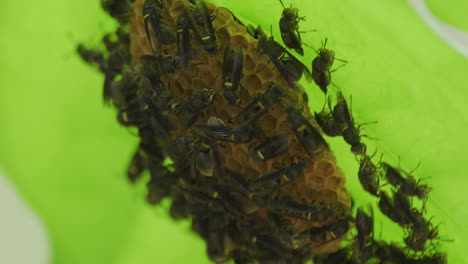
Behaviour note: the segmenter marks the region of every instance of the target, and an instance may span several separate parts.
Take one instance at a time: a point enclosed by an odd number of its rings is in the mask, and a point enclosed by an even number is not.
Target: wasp
[[[328,147],[325,141],[321,135],[310,123],[301,113],[300,111],[296,109],[292,106],[287,106],[284,111],[287,117],[288,122],[290,127],[294,132],[297,138],[303,147],[310,157],[314,157],[315,154],[320,151],[325,147]]]
[[[328,136],[333,137],[337,136],[342,135],[342,133],[336,126],[331,109],[331,100],[332,100],[331,96],[328,96],[326,103],[327,104],[328,104],[329,111],[325,111],[325,104],[321,112],[315,112],[314,115],[316,120],[318,124],[322,129],[323,132]]]
[[[398,170],[391,166],[387,163],[383,162],[381,162],[381,167],[383,168],[385,176],[388,182],[392,185],[396,187],[400,186],[405,180],[405,179]]]
[[[170,216],[174,219],[177,220],[184,219],[189,217],[187,209],[187,202],[184,196],[180,194],[178,194],[174,199],[171,204],[169,211]]]
[[[250,126],[263,115],[271,109],[273,105],[277,103],[284,94],[284,88],[280,85],[276,83],[271,82],[268,89],[262,94],[255,99],[240,112],[235,119],[235,123],[234,128],[238,130],[243,130]]]
[[[150,121],[147,111],[142,107],[138,104],[136,103],[134,104],[128,105],[127,108],[118,111],[118,113],[117,118],[119,123],[124,126],[130,126],[143,127],[149,125]]]
[[[216,231],[215,232],[214,230],[209,232],[206,238],[207,244],[207,254],[209,258],[213,261],[217,263],[224,263],[230,259],[230,254],[226,254],[225,243],[225,234],[222,230]]]
[[[273,37],[268,37],[264,36],[259,39],[258,46],[262,53],[266,54],[280,72],[284,78],[292,88],[299,90],[299,86],[295,83],[304,75],[307,81],[312,80],[312,76],[308,68],[283,47],[283,46],[274,40]]]
[[[117,81],[113,81],[110,86],[110,97],[114,105],[118,109],[126,109],[129,105],[138,104],[138,99],[137,92],[139,88],[137,78],[132,72],[126,72],[123,76],[121,80]]]
[[[106,61],[103,53],[95,50],[89,49],[86,48],[83,44],[79,44],[77,47],[77,52],[83,60],[90,64],[98,66],[99,70],[104,73],[105,73],[106,69]]]
[[[430,219],[426,220],[423,216],[422,211],[412,211],[410,216],[411,218],[411,228],[408,234],[404,240],[407,247],[415,251],[422,251],[426,249],[426,244],[428,240],[432,240],[438,238],[438,228],[431,225]]]
[[[164,147],[163,152],[164,154],[169,156],[175,162],[176,168],[181,169],[188,165],[187,161],[190,155],[195,148],[199,141],[198,137],[190,133],[180,137],[173,143],[169,145]]]
[[[316,221],[321,222],[334,217],[334,212],[333,208],[323,207],[320,205],[315,203],[311,205],[307,205],[298,203],[294,201],[291,197],[284,197],[272,200],[267,202],[267,207],[271,210],[278,213],[297,218],[304,219],[310,221]]]
[[[395,244],[388,244],[384,242],[376,242],[375,245],[375,254],[379,259],[383,261],[387,260],[391,263],[408,263],[409,260],[404,251],[399,247]]]
[[[195,35],[205,51],[211,54],[216,54],[219,50],[220,46],[216,37],[215,31],[212,24],[212,18],[206,5],[203,0],[197,0],[192,4],[187,3],[184,7],[184,14],[188,20],[191,27],[195,34]]]
[[[213,152],[211,148],[207,148],[205,149],[201,149],[197,152],[195,157],[193,157],[193,163],[196,170],[201,174],[205,176],[213,176],[214,162]]]
[[[274,172],[265,174],[249,183],[249,189],[256,195],[262,192],[271,193],[271,191],[281,187],[287,184],[293,183],[295,180],[303,174],[303,170],[306,164],[305,160],[299,158],[298,162],[290,164],[284,168]],[[283,180],[283,184],[279,183]]]
[[[138,148],[136,152],[134,154],[127,170],[127,175],[128,179],[132,182],[135,182],[141,175],[146,168],[146,164],[145,159],[141,153],[140,148]]]
[[[409,201],[407,196],[400,191],[395,192],[393,197],[391,197],[385,192],[381,191],[379,194],[380,199],[378,205],[382,213],[388,217],[394,222],[398,224],[403,227],[412,227],[414,220],[413,211],[411,207],[410,201]]]
[[[362,186],[367,192],[377,197],[379,197],[378,190],[379,192],[379,174],[377,173],[377,169],[376,165],[373,164],[370,157],[366,155],[360,160],[360,165],[358,173],[359,179]]]
[[[344,97],[341,92],[337,92],[337,104],[334,106],[332,114],[336,129],[342,134],[348,128],[354,126],[354,122],[350,111],[347,103]]]
[[[143,55],[140,57],[141,69],[141,73],[146,76],[152,81],[157,80],[160,76],[173,73],[183,68],[182,63],[180,57],[175,56],[175,57],[167,55],[161,56]]]
[[[131,6],[129,2],[128,1],[116,0],[101,0],[101,5],[104,10],[110,15],[114,18],[116,19],[122,24],[126,23],[128,19],[129,14],[131,13]]]
[[[218,118],[214,117],[209,120],[207,124],[203,124],[195,125],[194,129],[199,133],[214,140],[225,141],[237,143],[245,143],[251,140],[252,137],[251,132],[251,128],[249,127],[243,130],[236,129],[225,126],[224,122]]]
[[[172,44],[176,42],[176,38],[174,33],[169,28],[162,24],[162,14],[163,4],[158,0],[146,0],[143,5],[143,15],[146,33],[149,44],[154,50],[149,31],[150,23],[153,30],[153,35],[156,40],[158,44],[158,49],[161,53],[161,45],[167,45]]]
[[[428,195],[431,190],[431,188],[427,185],[418,183],[421,181],[414,179],[416,178],[410,175],[409,175],[401,185],[401,187],[400,187],[405,194],[418,197],[420,199],[427,199]]]
[[[161,111],[157,109],[157,108],[151,100],[150,98],[142,98],[143,108],[147,113],[150,119],[151,125],[155,131],[157,135],[162,135],[167,136],[169,135],[169,131],[174,128],[170,121],[165,117]]]
[[[246,27],[247,32],[254,38],[257,39],[263,38],[261,37],[266,37],[266,35],[262,29],[261,26],[257,26],[257,28],[256,28],[250,24]]]
[[[305,17],[298,17],[298,8],[286,8],[281,0],[279,1],[283,7],[282,14],[279,23],[281,34],[283,41],[288,48],[293,49],[302,56],[305,54],[301,45],[301,36],[299,30],[299,20],[305,20]]]
[[[272,159],[287,152],[289,143],[289,134],[285,132],[280,132],[264,141],[260,143],[252,145],[249,149],[250,154],[256,159],[259,160],[264,161]]]
[[[150,98],[152,102],[157,109],[162,111],[171,109],[171,102],[174,98],[168,91],[160,80],[156,80],[155,82],[151,82],[149,78],[148,79],[145,75],[141,75],[139,95],[140,99]]]
[[[442,253],[438,252],[431,256],[426,256],[419,259],[417,259],[412,263],[419,264],[446,264],[448,263],[447,256],[445,253]]]
[[[274,232],[278,238],[279,242],[285,247],[293,249],[296,249],[304,245],[308,240],[307,234],[298,232],[290,222],[281,218],[279,215],[272,213],[269,214],[269,219],[271,219],[271,222]]]
[[[155,158],[152,162],[150,158],[148,167],[149,167],[151,178],[147,185],[148,192],[147,197],[147,201],[151,204],[155,205],[161,203],[162,199],[171,195],[172,189],[176,186],[177,180],[177,176],[171,173],[162,166],[162,160]]]
[[[421,184],[416,180],[414,176],[408,174],[407,177],[403,177],[399,170],[396,169],[388,164],[383,162],[381,165],[385,172],[384,172],[388,182],[397,188],[399,186],[402,193],[411,196],[415,196],[422,200],[426,199],[431,189],[428,185]]]
[[[312,61],[312,78],[315,82],[326,95],[327,91],[327,87],[331,82],[331,73],[337,70],[344,65],[344,64],[333,70],[331,68],[334,62],[335,58],[335,54],[333,50],[326,49],[327,38],[323,43],[321,48],[316,52],[318,56]],[[339,60],[345,63],[347,61]]]
[[[186,127],[190,127],[196,120],[199,116],[209,105],[212,101],[215,93],[215,89],[207,89],[205,88],[197,93],[190,99],[184,103],[179,105],[175,108],[175,112],[184,125]]]
[[[228,45],[225,50],[223,64],[222,86],[224,98],[232,105],[239,103],[239,89],[242,73],[244,61],[244,53],[242,47],[231,47],[231,45]]]
[[[341,249],[333,253],[329,254],[322,254],[314,256],[314,262],[312,263],[321,264],[337,263],[344,264],[355,264],[357,263],[353,261],[351,257],[352,253],[352,249],[350,246],[342,248]]]
[[[178,57],[180,57],[183,66],[186,67],[189,61],[197,56],[196,51],[190,44],[190,26],[186,17],[183,13],[177,19],[176,25],[176,29]]]
[[[198,188],[194,187],[187,187],[189,186],[179,187],[178,185],[177,189],[178,189],[185,195],[185,199],[190,203],[188,204],[199,204],[204,206],[210,209],[210,211],[216,212],[223,213],[225,212],[225,208],[222,203],[218,198],[215,193],[211,195],[204,192]]]
[[[199,173],[205,176],[216,176],[218,180],[221,180],[224,175],[224,171],[221,165],[220,156],[216,141],[197,133],[199,140],[196,145],[192,154],[191,171],[192,178],[197,178],[193,176],[195,176]]]
[[[360,263],[365,263],[371,256],[372,258],[371,252],[372,253],[371,247],[373,242],[374,222],[372,207],[369,215],[362,209],[358,207],[355,220],[355,224],[357,229],[357,238],[356,249],[355,254]]]
[[[329,242],[341,237],[347,233],[350,227],[350,222],[348,217],[339,220],[327,225],[322,227],[309,229],[307,232],[312,242],[316,243],[321,245]]]
[[[111,51],[107,59],[106,64],[105,76],[103,88],[103,96],[105,103],[110,97],[111,91],[111,87],[116,77],[120,76],[123,71],[128,64],[130,59],[128,47],[122,47]]]

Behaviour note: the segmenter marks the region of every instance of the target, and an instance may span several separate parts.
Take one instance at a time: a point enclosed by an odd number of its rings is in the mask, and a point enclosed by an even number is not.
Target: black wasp
[[[349,217],[345,217],[342,219],[340,219],[328,225],[322,227],[309,229],[307,232],[312,242],[316,243],[321,245],[329,242],[341,237],[347,233],[350,227],[350,222]]]
[[[131,13],[131,6],[129,2],[130,1],[116,0],[102,0],[101,3],[102,8],[110,15],[121,23],[123,23],[127,22],[129,14]]]
[[[259,160],[264,161],[272,159],[287,152],[288,151],[289,137],[289,133],[285,132],[280,132],[260,143],[252,145],[249,149],[250,154],[256,159]]]
[[[292,197],[286,196],[276,199],[267,201],[267,207],[274,212],[288,216],[296,218],[303,219],[309,221],[314,221],[322,222],[334,217],[336,213],[331,207],[326,207],[321,205],[317,203],[313,203],[312,205],[301,204],[294,201]]]
[[[408,177],[403,177],[402,173],[398,170],[387,163],[383,162],[382,161],[381,165],[384,170],[384,173],[386,177],[388,182],[397,188],[399,186],[401,191],[405,194],[411,196],[415,196],[421,199],[426,199],[431,189],[428,185],[422,184],[411,175],[406,176]]]
[[[321,48],[315,52],[319,55],[312,61],[312,77],[314,81],[320,88],[324,93],[327,93],[327,88],[331,81],[331,73],[339,69],[342,65],[332,71],[331,68],[335,59],[335,54],[333,50],[326,49],[327,40],[326,38]],[[339,60],[345,62],[347,61]]]
[[[301,111],[297,110],[292,106],[287,106],[284,111],[287,117],[288,122],[290,127],[294,132],[297,138],[303,147],[310,157],[314,157],[317,152],[321,151],[323,147],[327,147],[327,145],[321,134],[318,132],[302,114]]]
[[[355,247],[355,256],[359,261],[359,263],[366,263],[367,260],[372,257],[372,249],[371,251],[373,241],[374,227],[374,219],[373,214],[372,207],[369,215],[363,209],[359,208],[357,210],[355,221],[357,232],[357,239]]]
[[[215,18],[210,16],[209,11],[204,1],[200,0],[195,0],[190,3],[187,0],[184,7],[184,15],[188,20],[191,27],[195,34],[195,35],[205,51],[211,54],[216,54],[220,47],[211,20]]]
[[[271,81],[268,85],[269,86],[267,90],[256,98],[239,113],[235,119],[235,129],[243,130],[253,125],[253,123],[266,113],[280,100],[284,93],[284,88],[280,85]]]
[[[180,57],[183,66],[186,67],[189,61],[197,55],[196,51],[190,43],[190,33],[188,21],[186,17],[182,13],[177,19],[176,25],[177,37],[177,43],[178,57]]]
[[[185,127],[190,127],[197,119],[213,100],[214,95],[216,90],[210,89],[203,89],[190,98],[188,101],[176,106],[175,111],[176,114],[183,123]]]
[[[311,80],[311,74],[308,68],[283,47],[280,43],[276,42],[273,37],[268,37],[265,35],[260,37],[258,44],[258,48],[265,54],[266,54],[280,72],[291,87],[295,89],[300,89],[296,83],[304,74],[307,80]]]
[[[371,158],[370,156],[364,155],[362,159],[360,161],[360,165],[358,173],[359,179],[362,186],[367,192],[377,197],[379,197],[378,190],[379,192],[379,174],[377,173],[377,169],[376,165],[372,163]]]
[[[213,139],[213,140],[226,141],[238,143],[244,143],[250,141],[252,137],[251,128],[252,127],[248,127],[242,130],[226,127],[224,123],[221,119],[215,117],[211,117],[207,123],[208,124],[203,124],[195,125],[194,130],[198,133],[206,137]]]
[[[293,49],[302,56],[305,54],[301,45],[301,36],[299,30],[299,21],[305,19],[305,17],[298,17],[298,9],[290,7],[291,8],[286,8],[281,0],[279,1],[283,7],[283,11],[279,23],[281,34],[283,41],[288,48]]]
[[[127,170],[127,175],[128,179],[132,182],[135,182],[141,175],[146,168],[146,158],[142,153],[144,152],[140,150],[140,146],[133,156],[130,164]]]
[[[163,4],[158,0],[146,0],[143,6],[143,15],[145,26],[146,33],[149,44],[153,48],[151,35],[149,33],[149,25],[150,23],[153,30],[153,35],[157,42],[158,46],[159,53],[161,53],[161,45],[166,45],[171,44],[176,42],[175,35],[172,30],[162,24],[162,14]]]
[[[242,72],[244,63],[244,53],[242,48],[238,46],[233,47],[230,45],[228,45],[225,50],[223,65],[222,86],[224,98],[232,105],[239,103],[239,92],[240,81],[242,76]]]
[[[299,177],[303,174],[303,170],[306,165],[305,160],[300,159],[296,162],[292,163],[281,169],[270,173],[265,174],[260,177],[249,183],[249,190],[253,192],[254,195],[261,195],[270,193],[274,190],[291,183],[295,181]]]
[[[152,81],[155,82],[160,76],[173,73],[178,70],[181,70],[183,67],[180,57],[176,56],[163,55],[163,56],[142,55],[140,58],[141,68],[141,73],[146,76]]]

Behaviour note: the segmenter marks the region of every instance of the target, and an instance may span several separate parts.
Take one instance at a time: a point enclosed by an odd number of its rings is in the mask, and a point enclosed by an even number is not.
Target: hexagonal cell
[[[221,7],[218,7],[214,9],[212,15],[216,16],[215,22],[214,20],[213,22],[213,26],[216,28],[221,28],[229,26],[232,22],[232,16],[230,11],[225,8]]]
[[[337,189],[338,188],[342,186],[344,182],[344,179],[339,177],[331,176],[326,179],[326,183],[329,188]]]
[[[338,197],[337,198],[337,193],[334,191],[329,190],[325,189],[319,192],[318,199],[327,203],[334,204],[336,204]]]
[[[244,78],[241,82],[244,88],[248,90],[250,92],[259,90],[262,88],[262,84],[259,79],[256,75],[251,75],[246,78]]]
[[[322,186],[325,182],[325,178],[322,177],[318,175],[313,175],[309,174],[308,176],[307,174],[307,185],[312,186],[314,186],[316,188]]]
[[[331,162],[328,160],[321,160],[317,162],[316,162],[314,166],[314,173],[315,173],[324,177],[332,177],[335,171],[335,165]]]
[[[179,81],[175,79],[171,79],[169,83],[170,83],[170,87],[172,95],[173,94],[183,94],[185,92],[184,85]]]
[[[251,57],[251,56],[247,54],[244,58],[244,71],[247,72],[252,72],[255,68],[256,64],[255,63]]]
[[[245,50],[248,45],[245,36],[236,34],[237,35],[232,35],[230,41],[231,44],[234,45],[238,46]]]
[[[268,132],[275,131],[277,119],[275,118],[270,114],[266,114],[260,118],[257,122],[258,125],[265,131],[270,131]]]

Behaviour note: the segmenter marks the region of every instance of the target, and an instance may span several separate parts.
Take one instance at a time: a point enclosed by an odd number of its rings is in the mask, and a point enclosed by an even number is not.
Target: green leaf
[[[0,30],[2,37],[0,44],[0,166],[44,222],[52,241],[53,263],[114,263],[118,264],[169,263],[208,263],[203,242],[189,231],[188,222],[177,223],[170,220],[164,208],[154,209],[145,204],[144,183],[136,187],[126,183],[125,172],[132,153],[136,147],[137,138],[116,123],[114,110],[104,106],[101,100],[101,87],[103,76],[92,70],[73,54],[78,41],[97,43],[101,36],[114,25],[100,9],[98,1],[66,1],[50,0],[26,3],[19,1],[5,1],[1,3]],[[441,243],[453,263],[463,263],[466,245],[468,212],[465,208],[468,164],[466,160],[468,118],[466,108],[468,81],[467,75],[468,61],[437,37],[404,1],[323,0],[319,1],[300,0],[291,2],[307,20],[301,23],[301,29],[319,31],[302,34],[306,43],[318,49],[323,38],[328,38],[328,47],[335,50],[336,56],[349,62],[346,66],[333,73],[333,82],[348,96],[353,96],[353,110],[360,122],[379,121],[376,125],[365,127],[365,133],[374,139],[366,141],[385,155],[384,159],[397,164],[399,155],[402,167],[410,169],[423,162],[415,174],[420,177],[431,177],[426,180],[433,188],[427,213],[434,216],[433,223],[441,223],[441,235],[446,238],[455,239],[456,243]],[[282,10],[279,1],[216,1],[229,8],[238,16],[259,24],[267,31],[271,23],[275,37],[279,41],[278,22]],[[357,165],[346,146],[338,140],[332,140],[339,163],[346,173],[350,190],[359,202],[374,201],[364,193],[356,180]],[[324,98],[316,85],[307,85],[312,110],[323,107]],[[303,59],[309,66],[315,51],[305,47],[306,55]],[[395,228],[384,222],[383,233],[389,239],[399,238],[387,234]],[[447,8],[438,14],[448,21],[452,18]],[[460,18],[453,18],[454,24],[467,28]],[[434,11],[442,10],[441,6],[429,3]]]

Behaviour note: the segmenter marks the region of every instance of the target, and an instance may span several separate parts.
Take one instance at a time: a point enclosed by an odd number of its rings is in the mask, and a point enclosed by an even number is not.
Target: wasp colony
[[[128,168],[128,180],[135,182],[145,170],[152,176],[147,184],[147,202],[157,204],[167,197],[171,200],[170,215],[175,219],[190,218],[193,230],[206,241],[208,257],[214,262],[255,263],[305,263],[311,259],[318,263],[447,263],[446,256],[436,251],[435,243],[438,239],[438,229],[424,215],[424,208],[412,208],[412,198],[426,200],[430,189],[412,176],[384,162],[375,162],[374,155],[369,155],[365,144],[361,142],[361,125],[356,124],[345,97],[339,91],[334,97],[327,88],[331,81],[334,52],[326,48],[326,39],[309,68],[291,53],[304,54],[299,28],[300,17],[296,8],[285,8],[278,23],[285,47],[257,26],[243,24],[230,10],[199,0],[103,0],[102,7],[120,23],[116,32],[103,36],[104,52],[78,46],[78,53],[87,62],[97,67],[105,75],[103,98],[117,109],[117,120],[121,125],[136,127],[140,140]],[[345,177],[323,135],[344,138],[359,162],[358,178],[364,190],[372,195],[382,213],[404,229],[406,236],[400,245],[375,240],[374,221],[372,210],[360,209],[353,215],[351,197],[345,186]],[[307,104],[307,96],[299,82],[303,76],[309,82],[313,81],[327,95],[327,107],[312,116]],[[168,156],[173,162],[171,168],[162,164]],[[391,186],[390,190],[382,190],[383,185]]]

